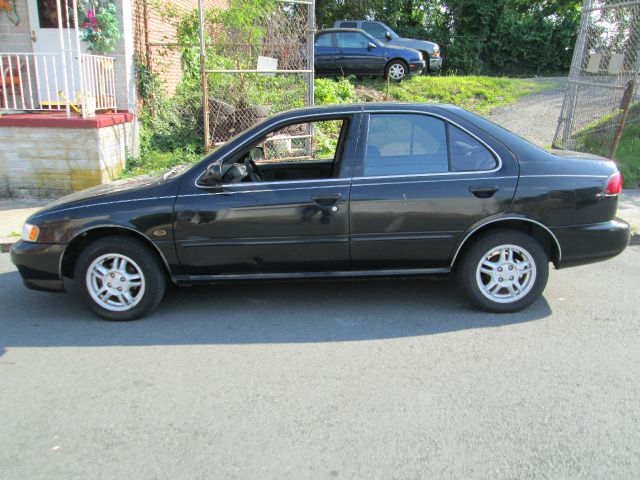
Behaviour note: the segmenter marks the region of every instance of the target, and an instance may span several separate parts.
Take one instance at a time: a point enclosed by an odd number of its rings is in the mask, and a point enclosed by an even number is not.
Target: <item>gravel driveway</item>
[[[489,119],[534,143],[542,147],[551,147],[563,101],[567,79],[563,77],[557,77],[558,87],[524,97],[519,102],[499,107],[484,115]]]

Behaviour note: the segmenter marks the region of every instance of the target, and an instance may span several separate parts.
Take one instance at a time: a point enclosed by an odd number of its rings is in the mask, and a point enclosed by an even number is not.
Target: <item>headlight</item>
[[[40,232],[38,227],[34,225],[26,223],[23,225],[22,236],[22,240],[30,242],[36,242],[38,238]]]

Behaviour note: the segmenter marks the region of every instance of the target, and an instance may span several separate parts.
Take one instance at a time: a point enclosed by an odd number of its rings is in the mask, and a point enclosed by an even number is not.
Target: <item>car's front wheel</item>
[[[157,307],[163,297],[166,285],[164,270],[157,257],[148,247],[138,240],[123,236],[109,236],[90,244],[80,255],[76,264],[74,276],[84,299],[90,308],[101,317],[110,320],[132,320],[147,314]]]
[[[463,255],[457,274],[460,286],[472,303],[484,310],[495,312],[511,312],[521,310],[536,300],[542,293],[547,283],[549,268],[549,259],[544,250],[535,239],[521,231],[504,229],[490,232],[478,238]]]
[[[408,67],[406,63],[401,60],[392,60],[387,66],[385,70],[385,76],[390,80],[398,82],[404,79],[408,74]]]

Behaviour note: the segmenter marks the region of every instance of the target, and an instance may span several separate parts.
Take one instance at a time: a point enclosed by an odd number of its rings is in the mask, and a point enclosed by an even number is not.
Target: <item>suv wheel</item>
[[[122,236],[109,236],[101,239],[89,245],[79,256],[75,269],[75,278],[85,301],[96,314],[108,320],[132,320],[147,314],[157,307],[163,297],[166,285],[164,270],[154,253],[140,241]]]
[[[521,310],[536,300],[542,293],[547,283],[549,268],[549,259],[540,244],[530,236],[518,230],[496,230],[480,237],[464,255],[457,273],[460,286],[472,303],[484,310],[495,312],[511,312]]]

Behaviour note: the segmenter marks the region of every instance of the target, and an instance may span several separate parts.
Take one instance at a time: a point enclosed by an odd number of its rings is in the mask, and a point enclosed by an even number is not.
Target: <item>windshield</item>
[[[391,35],[392,38],[395,39],[401,38],[396,32],[387,25],[381,22],[381,24],[385,26],[388,30]]]

